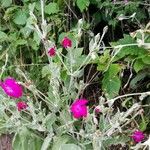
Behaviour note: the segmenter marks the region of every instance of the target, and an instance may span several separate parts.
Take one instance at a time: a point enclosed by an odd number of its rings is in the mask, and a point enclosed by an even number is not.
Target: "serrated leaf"
[[[58,7],[57,3],[52,2],[54,3],[49,3],[49,4],[45,6],[45,13],[50,15],[51,14],[55,14],[59,12],[59,5]]]
[[[82,149],[78,146],[74,144],[63,144],[60,149],[61,150],[80,150]]]
[[[14,20],[13,20],[15,24],[20,25],[24,25],[26,23],[27,17],[26,12],[23,10],[18,10],[15,15],[14,18]]]
[[[89,0],[77,0],[76,3],[81,12],[82,12],[89,6],[90,2]]]

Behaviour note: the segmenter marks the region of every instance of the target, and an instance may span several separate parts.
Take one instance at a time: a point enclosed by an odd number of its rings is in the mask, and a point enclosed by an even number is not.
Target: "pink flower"
[[[17,103],[17,107],[18,111],[21,111],[27,108],[28,106],[26,103],[26,102],[21,101]]]
[[[124,0],[124,3],[127,4],[128,2],[128,0]]]
[[[131,137],[132,137],[133,140],[137,143],[142,141],[145,137],[142,131],[137,130],[137,131],[134,132]]]
[[[72,42],[69,38],[65,37],[64,38],[62,41],[62,43],[61,43],[64,48],[72,47]]]
[[[0,85],[5,93],[9,96],[12,97],[16,98],[20,98],[23,94],[23,90],[21,86],[17,83],[15,79],[8,77],[10,78],[6,78],[5,81],[0,83]]]
[[[49,56],[53,57],[54,56],[56,55],[56,51],[55,47],[53,47],[49,49],[48,52]]]
[[[100,113],[101,112],[100,107],[101,106],[96,106],[95,109],[95,113]]]
[[[74,101],[70,108],[70,110],[72,113],[74,118],[78,119],[83,117],[87,117],[87,108],[86,104],[88,103],[88,100],[84,99],[77,99],[76,101],[75,99],[75,103]]]

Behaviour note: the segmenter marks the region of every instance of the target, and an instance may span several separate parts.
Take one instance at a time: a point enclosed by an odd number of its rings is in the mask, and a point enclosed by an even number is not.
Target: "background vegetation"
[[[13,148],[16,150],[33,149],[37,150],[40,149],[44,150],[48,148],[55,150],[60,149],[85,149],[108,148],[113,144],[126,144],[128,148],[132,146],[136,143],[130,143],[131,139],[129,138],[132,130],[139,129],[144,132],[148,136],[150,128],[149,100],[150,78],[150,24],[149,20],[150,16],[150,2],[147,0],[143,1],[139,0],[126,1],[120,0],[113,1],[109,0],[52,0],[54,1],[45,0],[44,11],[44,19],[42,15],[41,2],[36,0],[0,0],[0,78],[2,80],[9,76],[13,76],[25,86],[23,100],[27,101],[30,109],[26,112],[19,113],[15,110],[15,101],[10,100],[1,90],[0,93],[1,100],[0,129],[1,134],[14,133]],[[70,105],[74,99],[84,97],[89,100],[89,108],[91,116],[87,119],[77,121],[72,119],[68,110]],[[73,65],[68,51],[62,48],[61,41],[66,36],[72,40],[73,46],[73,58],[75,62]],[[50,41],[56,44],[58,55],[52,59],[48,57],[46,52],[47,46],[45,41]],[[94,107],[100,105],[103,114],[94,115]],[[73,71],[77,74],[70,75],[67,69],[62,65],[62,60],[68,68],[72,65]],[[37,26],[42,33],[46,32],[46,36],[41,38]],[[119,122],[119,126],[113,130],[112,124]],[[122,125],[126,119],[130,120],[126,127]],[[124,121],[120,120],[121,112],[124,116]],[[57,91],[59,95],[55,95],[52,91]],[[129,110],[133,113],[126,116]],[[99,131],[105,134],[101,137]],[[48,22],[45,26],[43,19]],[[123,97],[115,98],[122,95],[128,95]],[[52,105],[59,105],[56,109]],[[123,135],[118,131],[122,130]],[[85,58],[90,58],[87,62]],[[49,66],[53,61],[53,66]],[[118,112],[120,116],[116,116]],[[131,117],[134,113],[134,118]],[[111,135],[109,138],[108,133]]]

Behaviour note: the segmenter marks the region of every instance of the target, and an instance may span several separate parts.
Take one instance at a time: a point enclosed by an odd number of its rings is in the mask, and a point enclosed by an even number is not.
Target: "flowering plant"
[[[135,96],[140,96],[139,98],[141,101],[145,98],[150,95],[150,92],[132,93],[119,96],[120,82],[118,75],[121,71],[120,65],[112,63],[117,60],[118,54],[123,55],[119,53],[123,47],[132,46],[132,42],[127,45],[112,45],[113,51],[110,56],[110,51],[104,46],[103,39],[104,36],[107,31],[107,27],[104,28],[102,34],[91,35],[88,42],[88,53],[86,54],[83,47],[80,44],[82,37],[84,22],[81,18],[76,27],[68,32],[62,33],[59,37],[57,42],[53,37],[48,38],[49,34],[49,25],[45,19],[44,12],[44,1],[41,0],[42,22],[40,26],[34,13],[34,4],[30,5],[29,10],[30,11],[27,26],[31,31],[35,32],[41,43],[42,55],[39,59],[46,58],[46,62],[40,71],[42,72],[42,84],[40,82],[36,83],[39,74],[34,75],[35,80],[31,79],[28,72],[16,66],[14,73],[11,77],[5,79],[3,78],[8,63],[9,53],[5,53],[6,58],[0,76],[0,95],[1,117],[0,121],[1,127],[1,133],[13,133],[14,135],[12,146],[16,150],[32,149],[35,150],[45,150],[49,149],[56,150],[63,150],[72,149],[81,150],[92,149],[97,150],[107,148],[113,144],[123,144],[128,142],[133,139],[136,142],[141,142],[146,139],[142,131],[132,133],[133,129],[131,127],[131,131],[126,130],[128,124],[134,123],[135,118],[142,115],[142,106],[141,102],[135,102],[129,107],[125,106],[128,99],[124,102],[122,104],[123,109],[115,108],[114,104],[118,99]],[[87,75],[85,72],[85,67],[91,64],[97,64],[99,72],[100,70],[104,77],[102,81],[103,85],[102,87],[103,91],[94,104],[92,100],[85,93],[86,90],[93,81],[96,81],[97,73],[96,73],[90,77],[90,68]],[[143,47],[148,45],[146,43],[142,43]],[[117,88],[114,86],[117,82]],[[108,61],[106,65],[104,61]],[[15,80],[13,76],[16,76]],[[110,88],[110,86],[115,88]]]

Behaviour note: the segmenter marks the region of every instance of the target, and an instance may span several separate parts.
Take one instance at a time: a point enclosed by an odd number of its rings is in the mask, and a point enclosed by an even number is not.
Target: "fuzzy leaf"
[[[18,10],[15,15],[14,18],[14,20],[13,20],[15,24],[20,25],[24,25],[26,23],[27,17],[26,12],[23,10]]]
[[[48,150],[48,148],[52,139],[52,134],[49,134],[44,140],[43,144],[42,145],[41,150]]]
[[[63,144],[60,149],[61,150],[80,150],[82,149],[78,146],[74,144]]]

